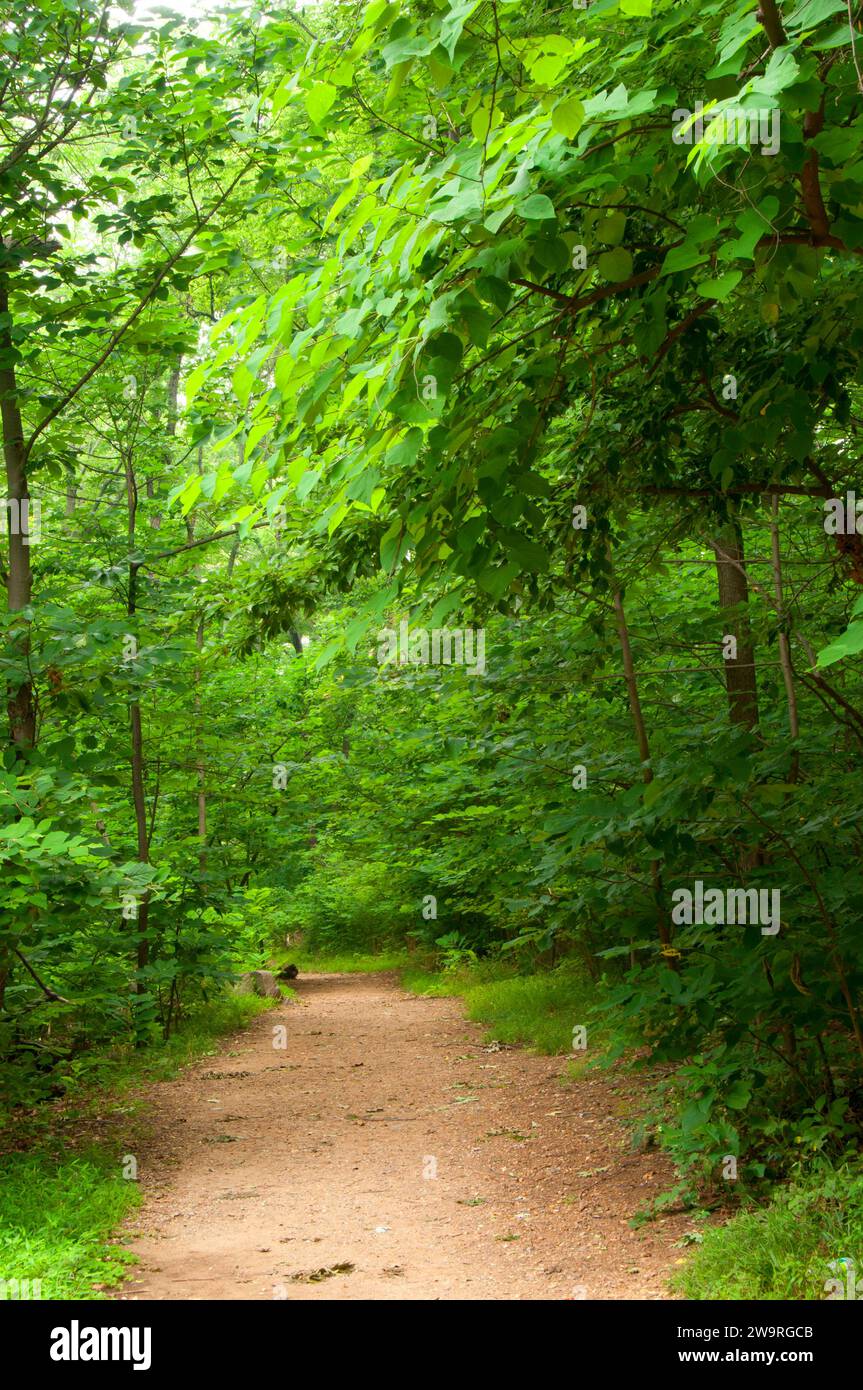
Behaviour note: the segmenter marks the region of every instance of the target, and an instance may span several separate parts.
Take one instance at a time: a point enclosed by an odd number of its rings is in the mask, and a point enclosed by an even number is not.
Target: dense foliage
[[[858,16],[841,0],[751,4],[602,0],[582,6],[527,0],[404,0],[230,12],[205,24],[113,22],[92,1],[26,0],[5,10],[0,108],[0,372],[9,523],[3,675],[9,688],[0,917],[0,1051],[13,1103],[50,1088],[78,1049],[128,1037],[142,1045],[299,927],[313,948],[378,950],[404,943],[454,962],[497,956],[524,971],[579,968],[598,982],[617,1046],[666,1065],[665,1135],[682,1164],[717,1185],[729,1155],[747,1179],[783,1172],[794,1150],[837,1156],[857,1149],[863,1112],[861,793],[863,551],[853,520],[863,327],[854,281],[863,247],[863,105]],[[767,917],[680,913],[681,893],[700,885],[771,906]],[[446,662],[432,635],[457,630]]]

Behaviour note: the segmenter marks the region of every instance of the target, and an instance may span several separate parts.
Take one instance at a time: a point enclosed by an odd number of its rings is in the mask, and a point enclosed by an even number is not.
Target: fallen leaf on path
[[[344,1275],[352,1273],[356,1266],[348,1261],[328,1267],[322,1267],[314,1271],[307,1272],[301,1271],[290,1276],[290,1281],[297,1283],[317,1283],[338,1275]]]

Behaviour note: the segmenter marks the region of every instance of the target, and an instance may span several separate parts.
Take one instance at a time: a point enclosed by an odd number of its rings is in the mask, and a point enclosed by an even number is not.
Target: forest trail
[[[148,1142],[137,1156],[145,1205],[128,1222],[129,1246],[142,1261],[119,1297],[137,1299],[307,1300],[668,1298],[664,1280],[683,1254],[674,1244],[689,1222],[681,1213],[634,1232],[627,1222],[646,1200],[668,1185],[669,1167],[653,1153],[635,1153],[621,1116],[639,1095],[635,1079],[599,1073],[562,1086],[563,1060],[483,1045],[483,1028],[464,1020],[461,1000],[408,996],[390,975],[308,975],[296,982],[298,999],[261,1016],[219,1052],[148,1092]],[[337,1266],[352,1267],[310,1283],[307,1276]],[[287,1048],[274,1048],[274,1027],[287,1029]]]

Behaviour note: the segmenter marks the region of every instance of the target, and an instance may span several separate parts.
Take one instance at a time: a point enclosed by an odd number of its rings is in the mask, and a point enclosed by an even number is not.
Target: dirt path
[[[621,1119],[637,1090],[634,1081],[599,1074],[562,1086],[563,1060],[484,1047],[482,1029],[464,1021],[459,1000],[410,997],[387,975],[317,975],[297,981],[298,1001],[261,1016],[220,1053],[152,1089],[148,1118],[154,1138],[138,1157],[145,1204],[135,1217],[131,1248],[143,1262],[121,1297],[148,1299],[488,1299],[664,1298],[666,1275],[682,1255],[673,1245],[688,1223],[679,1215],[636,1232],[627,1223],[638,1207],[667,1184],[669,1172],[653,1154],[634,1154]],[[335,1265],[350,1268],[312,1283],[302,1278]],[[274,1046],[278,1027],[286,1029],[286,1047]]]

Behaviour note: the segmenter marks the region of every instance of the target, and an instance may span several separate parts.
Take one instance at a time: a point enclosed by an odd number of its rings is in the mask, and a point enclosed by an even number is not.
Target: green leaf
[[[439,599],[434,606],[428,620],[427,626],[431,629],[436,629],[463,600],[463,596],[457,591],[453,591]]]
[[[646,784],[643,793],[643,804],[645,809],[649,809],[657,800],[661,795],[664,789],[664,784],[655,778]]]
[[[784,22],[786,30],[799,28],[804,29],[814,28],[824,20],[838,13],[847,13],[847,0],[804,0],[792,13],[788,15]]]
[[[799,73],[799,67],[792,51],[787,45],[773,50],[765,74],[754,79],[754,85],[758,91],[771,95],[776,95],[797,80]]]
[[[447,224],[466,219],[475,219],[482,210],[482,195],[480,190],[473,186],[463,186],[455,194],[440,205],[433,205],[429,212],[429,216],[434,220]]]
[[[605,279],[614,282],[621,282],[631,277],[633,266],[633,257],[625,248],[619,247],[599,256],[597,263],[598,270]]]
[[[309,495],[320,479],[322,475],[320,470],[306,469],[297,483],[296,494],[298,501],[302,502]]]
[[[317,82],[309,89],[304,92],[304,102],[310,118],[316,124],[320,124],[332,107],[338,94],[338,88],[326,82]]]
[[[660,278],[673,273],[692,268],[709,260],[708,253],[701,250],[694,244],[687,241],[677,247],[671,248],[664,259]]]
[[[191,404],[207,377],[208,373],[208,364],[202,363],[195,367],[187,379],[185,385],[185,392],[187,405]]]
[[[323,648],[315,656],[313,664],[315,670],[319,671],[332,662],[335,657],[344,650],[345,644],[345,636],[342,635],[327,642]]]
[[[235,368],[232,378],[232,384],[235,395],[242,406],[246,406],[255,383],[255,379],[244,363],[240,362]]]
[[[392,572],[403,557],[408,547],[408,540],[405,525],[401,518],[397,518],[383,537],[380,544],[380,556],[382,568],[388,573]]]
[[[551,121],[554,130],[568,139],[572,139],[577,134],[583,123],[585,114],[583,104],[576,98],[572,97],[561,102],[553,109]]]
[[[280,81],[273,95],[272,102],[272,113],[273,117],[278,115],[292,95],[296,87],[296,79],[295,74],[291,73]]]
[[[610,213],[601,219],[596,228],[596,236],[598,240],[610,246],[618,246],[622,240],[625,230],[627,218],[624,212],[618,210]]]
[[[451,60],[454,58],[455,49],[467,20],[478,7],[479,0],[451,0],[450,12],[442,19],[440,33],[440,42]]]
[[[735,219],[735,226],[741,231],[741,236],[736,240],[724,244],[717,253],[717,259],[723,261],[738,259],[753,260],[756,246],[761,239],[771,234],[771,224],[757,209],[747,209]]]
[[[516,210],[524,220],[550,220],[556,217],[554,205],[546,195],[536,193],[516,203]]]
[[[496,599],[501,597],[511,582],[520,573],[521,565],[511,561],[499,567],[488,567],[480,575],[477,581],[479,587]]]
[[[717,300],[721,302],[728,298],[742,278],[742,271],[733,270],[725,273],[718,277],[700,282],[696,287],[697,293],[703,297]]]
[[[348,513],[350,509],[347,503],[343,502],[335,507],[330,513],[328,518],[327,527],[328,536],[332,537],[335,531]]]
[[[833,643],[819,651],[816,664],[817,668],[822,669],[848,656],[856,655],[863,650],[863,621],[854,620],[843,635]]]
[[[731,1087],[725,1097],[726,1104],[731,1108],[737,1110],[744,1110],[751,1100],[751,1091],[742,1080],[738,1080]]]
[[[548,552],[540,545],[527,540],[521,540],[516,544],[507,546],[509,551],[523,568],[532,573],[544,573],[548,571],[550,564]]]
[[[383,109],[388,110],[394,105],[404,81],[414,62],[412,57],[398,63],[394,69],[384,100]]]

